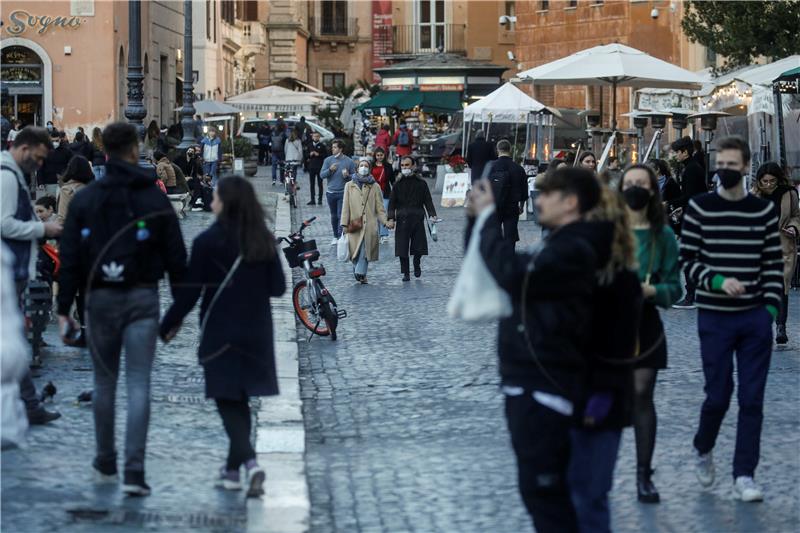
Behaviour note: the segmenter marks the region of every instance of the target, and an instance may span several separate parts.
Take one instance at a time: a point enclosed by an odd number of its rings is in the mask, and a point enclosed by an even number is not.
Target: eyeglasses
[[[761,185],[768,186],[777,184],[777,180],[773,179],[764,179],[760,180],[760,182]]]

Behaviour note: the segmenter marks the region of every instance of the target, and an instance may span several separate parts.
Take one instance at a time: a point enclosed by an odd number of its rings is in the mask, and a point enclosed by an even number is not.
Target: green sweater
[[[634,229],[634,234],[638,245],[637,256],[639,267],[639,280],[644,282],[649,271],[651,275],[651,284],[656,288],[656,294],[652,301],[657,305],[663,308],[668,308],[679,299],[682,293],[680,282],[678,260],[678,246],[676,238],[670,226],[664,225],[660,234],[655,237],[650,229]]]

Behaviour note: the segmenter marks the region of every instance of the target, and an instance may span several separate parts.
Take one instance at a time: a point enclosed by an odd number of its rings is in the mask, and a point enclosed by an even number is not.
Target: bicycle
[[[290,207],[297,208],[297,195],[296,197],[297,187],[296,180],[297,168],[300,162],[292,161],[287,161],[283,163],[283,173],[285,190],[285,194],[288,198]]]
[[[317,217],[312,217],[302,223],[298,231],[287,237],[280,238],[279,242],[286,242],[290,245],[282,249],[291,268],[303,267],[303,279],[294,285],[292,296],[293,305],[296,316],[304,326],[311,331],[308,342],[315,334],[322,337],[330,336],[333,341],[337,340],[337,328],[339,320],[347,317],[346,311],[338,309],[332,294],[324,285],[321,278],[327,274],[324,265],[313,265],[320,257],[315,240],[305,241],[302,232],[311,225]]]

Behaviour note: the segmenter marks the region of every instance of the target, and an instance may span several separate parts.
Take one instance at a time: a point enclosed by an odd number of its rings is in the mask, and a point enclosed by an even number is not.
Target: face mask
[[[408,168],[402,168],[401,170],[401,174],[404,176],[408,176],[412,174],[412,169]]]
[[[628,206],[634,211],[638,211],[646,207],[650,199],[650,192],[649,190],[639,186],[633,186],[623,191],[623,196]]]
[[[724,189],[731,189],[741,184],[742,178],[742,173],[736,170],[730,169],[717,169],[716,174],[719,180],[719,182]]]
[[[369,168],[365,167],[359,167],[358,170],[359,175],[364,176],[368,175],[370,171]]]

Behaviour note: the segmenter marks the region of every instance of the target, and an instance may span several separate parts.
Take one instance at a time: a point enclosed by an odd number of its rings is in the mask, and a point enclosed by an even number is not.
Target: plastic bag
[[[495,320],[510,316],[512,312],[511,296],[499,286],[487,267],[480,253],[480,235],[484,224],[489,215],[493,212],[495,208],[490,208],[483,212],[478,218],[474,227],[460,271],[456,279],[448,304],[448,314],[452,317],[467,321],[482,321]]]
[[[349,259],[349,248],[347,236],[345,233],[343,233],[337,242],[337,259],[342,262],[347,262]]]

